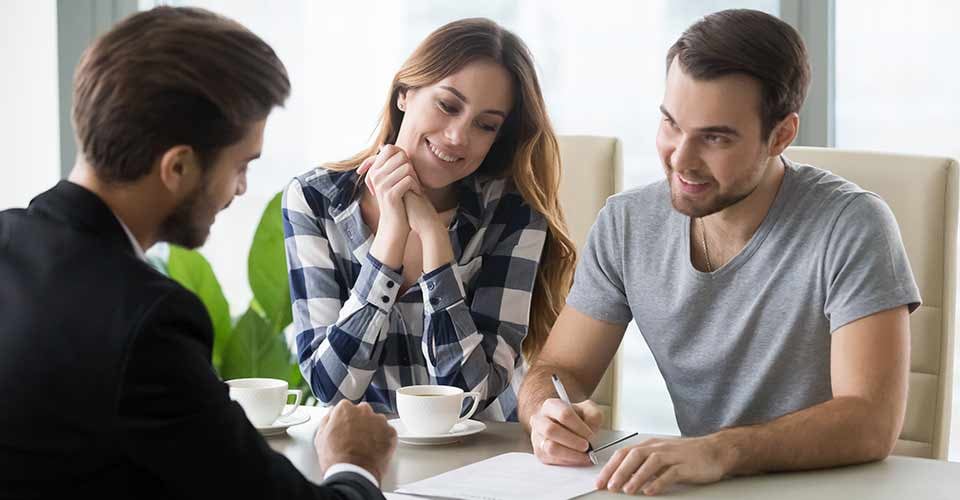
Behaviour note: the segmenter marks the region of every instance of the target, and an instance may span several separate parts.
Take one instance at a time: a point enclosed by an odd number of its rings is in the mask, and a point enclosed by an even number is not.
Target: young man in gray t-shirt
[[[909,313],[921,303],[893,214],[879,197],[821,169],[792,163],[781,155],[796,135],[809,72],[802,40],[792,27],[765,13],[737,10],[711,14],[687,30],[669,52],[667,80],[657,144],[667,180],[611,197],[597,219],[577,267],[574,285],[544,349],[529,372],[520,395],[520,421],[528,426],[536,455],[547,464],[587,464],[588,439],[600,423],[600,409],[585,397],[592,393],[620,343],[627,323],[634,319],[654,355],[671,394],[683,439],[653,441],[619,451],[598,475],[598,488],[655,495],[674,482],[707,483],[735,474],[826,467],[881,459],[891,452],[904,418],[909,362]],[[549,377],[556,372],[577,404],[571,407],[558,400]]]

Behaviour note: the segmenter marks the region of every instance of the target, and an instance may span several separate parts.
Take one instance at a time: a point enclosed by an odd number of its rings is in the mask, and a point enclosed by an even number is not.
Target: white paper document
[[[596,490],[594,483],[603,466],[577,467],[554,466],[542,464],[532,453],[506,453],[423,480],[404,485],[397,489],[398,493],[471,500],[504,500],[513,499],[536,500],[559,500],[573,498]]]

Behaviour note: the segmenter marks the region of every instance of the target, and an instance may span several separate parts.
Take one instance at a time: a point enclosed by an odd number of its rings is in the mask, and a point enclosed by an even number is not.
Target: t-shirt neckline
[[[792,189],[795,179],[795,165],[782,154],[780,158],[784,166],[784,176],[782,180],[775,199],[760,225],[745,247],[726,264],[712,272],[700,271],[693,265],[690,247],[690,228],[693,222],[691,217],[680,213],[673,210],[674,214],[680,217],[682,227],[686,268],[692,274],[699,279],[710,280],[725,276],[736,271],[740,267],[745,264],[760,247],[778,221],[794,190]]]

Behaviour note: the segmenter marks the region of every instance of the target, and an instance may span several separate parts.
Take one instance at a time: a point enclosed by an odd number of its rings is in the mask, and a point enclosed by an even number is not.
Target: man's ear
[[[799,115],[796,113],[791,113],[778,123],[771,132],[768,144],[768,156],[775,157],[780,156],[787,147],[791,144],[798,134],[799,128]]]
[[[184,145],[177,145],[164,152],[159,161],[159,168],[160,180],[174,198],[179,200],[189,194],[201,180],[202,174],[198,157],[192,147]]]

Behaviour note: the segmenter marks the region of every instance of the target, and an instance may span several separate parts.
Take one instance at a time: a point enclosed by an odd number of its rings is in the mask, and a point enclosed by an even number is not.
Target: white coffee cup
[[[397,410],[404,427],[409,434],[426,436],[445,434],[455,425],[468,419],[475,413],[480,401],[480,394],[476,392],[465,392],[458,387],[439,385],[417,385],[400,388],[396,392]],[[472,407],[465,415],[461,416],[463,401],[467,397],[473,397]]]
[[[225,381],[230,386],[229,393],[230,398],[238,402],[243,409],[248,419],[254,426],[261,427],[271,425],[280,417],[290,415],[297,409],[301,402],[302,390],[288,390],[288,382],[282,379],[262,378],[243,378]],[[296,396],[295,401],[287,411],[283,410],[291,394]]]

